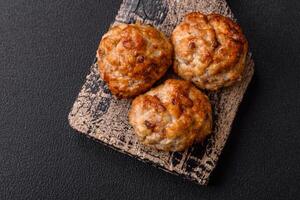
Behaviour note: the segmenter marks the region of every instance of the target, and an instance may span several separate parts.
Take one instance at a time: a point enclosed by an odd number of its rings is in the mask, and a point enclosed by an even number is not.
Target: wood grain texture
[[[91,67],[91,72],[87,77],[84,85],[77,98],[69,115],[69,121],[71,126],[78,131],[119,151],[134,157],[140,160],[148,162],[168,172],[182,176],[199,184],[204,185],[208,183],[209,177],[215,166],[230,133],[231,126],[242,98],[253,75],[254,69],[254,64],[249,53],[247,58],[247,62],[242,81],[231,87],[215,92],[208,93],[213,106],[214,116],[214,125],[213,134],[201,145],[195,145],[184,152],[167,153],[151,149],[139,144],[133,132],[132,128],[128,123],[128,118],[127,114],[130,107],[131,100],[119,100],[111,94],[106,84],[100,77],[98,71],[96,61]],[[173,29],[181,20],[185,13],[193,11],[200,11],[206,13],[218,13],[233,18],[233,16],[225,0],[156,0],[152,1],[140,0],[124,0],[118,13],[115,23],[123,22],[130,23],[138,20],[155,26],[169,36]],[[171,71],[170,73],[166,76],[173,76]]]

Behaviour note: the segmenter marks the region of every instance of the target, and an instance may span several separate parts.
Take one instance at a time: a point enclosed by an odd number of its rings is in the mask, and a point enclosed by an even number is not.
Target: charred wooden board
[[[247,62],[242,81],[234,86],[222,90],[218,92],[208,94],[212,102],[214,113],[214,127],[213,134],[201,145],[195,145],[184,152],[167,153],[151,149],[139,144],[128,121],[127,113],[130,107],[131,100],[119,100],[111,94],[106,84],[99,76],[96,62],[92,65],[90,74],[86,77],[86,81],[75,102],[69,116],[69,121],[71,126],[78,131],[119,151],[127,154],[140,160],[149,162],[154,165],[168,172],[179,175],[203,185],[208,183],[209,177],[216,164],[230,132],[231,126],[242,98],[254,72],[254,65],[250,55],[248,55]],[[139,20],[148,24],[152,24],[169,36],[173,29],[181,20],[186,13],[193,11],[200,11],[206,13],[218,13],[234,18],[225,0],[155,0],[151,1],[141,0],[124,0],[116,18],[116,23],[121,22],[129,23]]]

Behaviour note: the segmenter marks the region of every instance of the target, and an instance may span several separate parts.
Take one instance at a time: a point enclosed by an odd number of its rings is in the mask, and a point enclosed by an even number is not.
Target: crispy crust
[[[142,95],[136,97],[132,103],[132,106],[129,112],[129,121],[140,141],[144,144],[160,150],[169,151],[181,151],[189,147],[195,142],[201,142],[211,133],[212,127],[212,112],[210,103],[208,97],[196,88],[189,82],[182,80],[169,79],[159,86]]]
[[[181,77],[192,82],[202,89],[216,90],[222,87],[229,86],[240,80],[243,71],[248,50],[248,43],[239,26],[229,18],[216,14],[205,15],[197,12],[187,14],[182,22],[174,29],[171,37],[175,52],[174,66],[174,71]]]
[[[124,98],[135,96],[144,92],[151,88],[154,83],[164,75],[168,68],[172,63],[172,46],[169,40],[159,31],[150,25],[132,24],[120,24],[112,27],[102,38],[97,52],[98,64],[101,77],[108,85],[112,93],[119,97],[126,97]]]

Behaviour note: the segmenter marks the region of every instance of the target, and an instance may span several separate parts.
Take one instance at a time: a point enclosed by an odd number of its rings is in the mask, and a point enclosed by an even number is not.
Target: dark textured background
[[[300,1],[274,0],[229,1],[233,11],[241,24],[249,40],[256,64],[256,72],[234,124],[232,133],[217,168],[213,174],[210,186],[202,187],[154,168],[114,151],[80,135],[69,127],[67,117],[69,111],[89,70],[101,35],[105,32],[115,16],[121,1],[79,0],[50,1],[42,0],[0,0],[0,199],[232,199],[298,199],[300,195],[300,153],[299,149],[300,129],[300,38]]]

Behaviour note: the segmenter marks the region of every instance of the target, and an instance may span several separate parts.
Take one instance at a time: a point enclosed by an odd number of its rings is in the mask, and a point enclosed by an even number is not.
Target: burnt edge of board
[[[130,106],[131,100],[119,100],[111,94],[106,84],[99,76],[96,60],[91,67],[91,71],[77,98],[69,115],[69,121],[71,126],[83,134],[116,150],[153,165],[170,173],[178,175],[202,185],[208,184],[209,177],[216,164],[230,132],[231,126],[240,103],[254,72],[254,64],[249,53],[243,79],[241,82],[232,87],[215,92],[207,93],[212,103],[214,114],[214,127],[213,134],[201,145],[196,145],[183,152],[179,152],[169,153],[157,151],[144,146],[140,145],[134,135],[132,127],[128,124],[127,113]],[[122,22],[127,23],[131,23],[137,20],[153,25],[168,35],[186,12],[199,11],[206,13],[216,12],[234,18],[225,0],[183,0],[179,2],[170,0],[154,0],[151,4],[143,0],[124,0],[116,18],[116,23]]]

